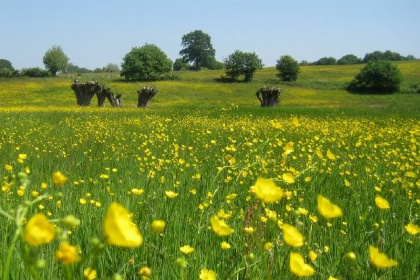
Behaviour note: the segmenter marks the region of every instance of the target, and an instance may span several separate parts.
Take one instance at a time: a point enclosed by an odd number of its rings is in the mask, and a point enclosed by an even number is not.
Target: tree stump
[[[261,107],[272,107],[278,104],[279,95],[282,93],[282,89],[273,87],[269,88],[265,86],[262,86],[256,93],[256,95],[259,100],[261,104]]]
[[[108,99],[112,107],[121,107],[121,104],[122,94],[120,94],[114,95],[114,94],[110,89],[110,88],[104,86],[97,94],[98,102],[98,107],[105,107],[105,99]]]
[[[101,88],[98,83],[98,82],[93,81],[89,81],[85,83],[81,83],[77,80],[75,80],[71,86],[71,87],[74,92],[76,96],[77,101],[77,105],[83,106],[87,106],[91,103],[90,102],[94,95],[98,93],[101,89]]]
[[[136,92],[138,92],[138,103],[137,107],[140,108],[140,107],[143,108],[148,107],[149,104],[151,100],[156,94],[158,92],[157,89],[156,89],[152,87],[144,87]]]

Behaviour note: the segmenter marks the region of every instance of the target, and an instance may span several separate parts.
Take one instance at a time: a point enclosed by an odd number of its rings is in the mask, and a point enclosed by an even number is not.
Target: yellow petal
[[[282,174],[282,178],[286,183],[291,184],[293,184],[295,182],[295,178],[294,178],[293,174],[289,173],[284,173]]]
[[[25,227],[24,232],[24,238],[26,242],[33,246],[37,246],[51,242],[55,236],[55,229],[53,225],[49,221],[48,223],[47,217],[42,214],[36,214],[28,221]]]
[[[375,197],[375,203],[377,207],[383,210],[391,208],[390,207],[389,202],[385,199],[379,196]]]
[[[317,204],[318,211],[322,216],[328,219],[342,216],[342,211],[340,207],[330,202],[330,200],[326,198],[321,195],[318,195],[317,201],[318,205]]]
[[[264,202],[269,203],[275,202],[280,200],[283,196],[283,191],[281,188],[277,187],[274,181],[266,179],[260,178],[258,178],[255,184],[254,189],[255,194],[257,198]]]
[[[300,277],[308,276],[312,276],[315,272],[313,267],[310,265],[305,263],[304,260],[303,256],[298,253],[291,252],[290,255],[290,269],[293,274]]]
[[[215,216],[214,216],[210,219],[212,231],[213,230],[217,235],[222,236],[226,236],[231,234],[235,231],[233,229],[229,227],[230,226],[226,224],[225,221],[218,218],[216,214]]]
[[[293,226],[289,224],[283,224],[281,227],[283,231],[283,238],[287,245],[294,247],[301,247],[304,243],[304,238],[302,234],[300,233],[298,229]]]
[[[392,259],[389,259],[384,253],[380,253],[378,248],[371,245],[369,247],[369,251],[370,261],[375,267],[380,268],[386,268],[393,267],[398,265],[398,262]]]
[[[106,214],[104,224],[103,226],[105,235],[109,244],[122,247],[136,247],[141,246],[143,242],[143,238],[137,226],[133,223],[129,213],[123,206],[117,203],[113,202],[110,206]]]
[[[327,152],[327,158],[331,160],[335,160],[336,158],[336,156],[332,153],[330,149],[328,149]]]
[[[406,231],[410,234],[413,235],[414,235],[418,234],[420,231],[420,227],[414,224],[410,223],[405,226]]]

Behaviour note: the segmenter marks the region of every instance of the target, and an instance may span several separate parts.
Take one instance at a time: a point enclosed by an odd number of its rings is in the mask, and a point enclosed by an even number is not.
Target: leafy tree
[[[337,64],[341,65],[345,65],[358,64],[362,63],[362,59],[361,59],[356,56],[352,54],[349,54],[344,56],[337,61]]]
[[[399,69],[388,60],[370,60],[366,65],[355,77],[354,79],[347,88],[350,92],[369,93],[393,93],[397,92],[400,88],[402,81],[402,75]]]
[[[325,57],[321,58],[317,61],[312,64],[319,65],[332,65],[336,64],[336,59],[333,57]]]
[[[0,69],[5,68],[11,71],[14,71],[14,69],[11,62],[5,59],[0,59]]]
[[[88,69],[83,67],[78,67],[78,66],[71,63],[69,63],[67,68],[66,73],[77,73],[79,74],[92,72]]]
[[[69,59],[65,54],[60,46],[54,46],[46,52],[43,58],[43,62],[46,68],[50,71],[52,76],[56,76],[57,72],[60,71],[64,71],[67,69],[68,65]]]
[[[262,69],[263,65],[262,60],[258,58],[258,56],[254,53],[248,53],[237,50],[232,54],[225,60],[225,71],[228,78],[234,81],[241,75],[245,75],[244,81],[249,82],[251,81],[256,70]]]
[[[298,77],[298,75],[300,71],[300,64],[289,55],[284,55],[278,60],[277,61],[276,68],[279,72],[276,76],[280,78],[283,81],[296,81]]]
[[[21,75],[24,76],[39,78],[42,77],[49,77],[52,75],[50,71],[48,70],[44,70],[38,67],[34,67],[32,68],[25,68],[21,70]]]
[[[104,67],[104,71],[109,73],[118,72],[120,71],[118,64],[109,63]]]
[[[211,43],[211,37],[207,34],[200,30],[196,30],[187,34],[182,37],[182,46],[185,48],[181,50],[179,54],[183,57],[185,61],[194,63],[196,70],[200,70],[201,67],[206,67],[210,68],[209,66],[215,58],[215,50]]]
[[[184,71],[189,70],[190,66],[185,59],[181,58],[177,58],[179,59],[176,59],[173,65],[173,70],[176,71]]]
[[[390,51],[391,50],[386,50],[385,52],[377,51],[375,51],[371,53],[367,53],[363,59],[363,62],[366,63],[372,60],[382,60],[397,61],[412,60],[412,58],[415,58],[411,55],[405,57],[398,53]]]
[[[159,49],[156,45],[150,44],[145,44],[142,48],[135,47],[128,53],[127,53],[123,59],[122,68],[120,75],[129,80],[147,80],[147,81],[160,79],[165,74],[170,72],[172,68],[172,62],[163,51]]]

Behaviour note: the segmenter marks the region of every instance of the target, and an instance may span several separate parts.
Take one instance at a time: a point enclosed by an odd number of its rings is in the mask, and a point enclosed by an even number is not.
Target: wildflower
[[[286,243],[288,245],[294,247],[300,247],[304,244],[304,240],[303,236],[299,231],[298,229],[291,225],[286,223],[281,226],[281,228],[283,231],[283,239]]]
[[[380,253],[378,248],[371,245],[369,247],[369,251],[370,261],[375,267],[380,268],[386,268],[393,267],[398,265],[398,262],[392,259],[389,259],[384,253]]]
[[[383,210],[390,209],[390,207],[389,202],[385,199],[379,196],[375,197],[375,203],[378,208]]]
[[[175,198],[180,194],[172,191],[165,191],[165,193],[166,197],[171,198]]]
[[[289,173],[283,173],[282,176],[283,181],[284,181],[288,184],[293,184],[295,182],[295,178],[294,178],[293,174],[292,174],[288,172]]]
[[[85,277],[87,278],[85,279],[91,280],[96,279],[97,275],[97,271],[91,268],[85,268],[83,272]]]
[[[77,247],[71,245],[67,242],[64,242],[60,243],[59,248],[56,252],[55,254],[55,258],[59,261],[60,261],[67,265],[79,261],[78,251]]]
[[[298,127],[302,126],[301,125],[298,119],[299,118],[294,117],[292,120],[292,122],[293,126]]]
[[[48,223],[47,217],[42,214],[36,214],[28,221],[25,227],[24,232],[24,238],[26,242],[33,246],[37,246],[51,242],[55,236],[55,229],[53,225],[49,221]]]
[[[134,195],[140,195],[145,192],[143,191],[145,190],[141,189],[133,188],[132,190],[131,188],[131,193]]]
[[[188,245],[187,245],[180,247],[180,251],[186,255],[191,254],[194,250],[194,248]]]
[[[227,250],[231,248],[231,245],[225,241],[222,241],[220,245],[223,250]]]
[[[420,231],[420,227],[414,224],[410,223],[405,226],[406,231],[410,234],[413,235],[414,235],[418,234]]]
[[[275,202],[280,200],[283,196],[283,191],[281,188],[277,187],[275,183],[271,180],[264,179],[262,178],[258,178],[255,184],[254,188],[255,194],[257,198],[264,202],[269,203]]]
[[[226,236],[232,234],[234,231],[234,229],[230,228],[228,224],[226,224],[224,220],[217,217],[217,214],[210,219],[212,231],[213,230],[217,235],[222,236]]]
[[[87,200],[84,198],[80,198],[79,201],[79,203],[83,205],[87,203]]]
[[[199,276],[200,280],[216,280],[216,275],[215,271],[207,269],[202,269]]]
[[[244,230],[245,233],[249,234],[253,234],[254,233],[256,229],[253,227],[245,227]]]
[[[58,171],[54,173],[53,172],[52,177],[53,183],[57,186],[61,186],[65,184],[67,182],[68,178],[65,176],[59,171]]]
[[[333,154],[329,148],[327,151],[327,158],[331,160],[335,160],[336,159],[336,155]]]
[[[147,267],[148,266],[144,266],[139,270],[139,274],[142,276],[149,277],[152,275],[152,271],[151,268]]]
[[[332,276],[328,276],[330,277],[326,280],[339,280],[339,279]]]
[[[292,153],[294,150],[294,143],[292,142],[288,142],[284,147],[283,149],[286,155]]]
[[[342,216],[342,211],[340,207],[330,202],[330,200],[326,198],[321,195],[318,195],[317,201],[317,205],[318,211],[322,216],[328,219]]]
[[[354,262],[356,260],[356,256],[354,252],[349,252],[345,255],[345,259],[349,262]]]
[[[273,243],[269,242],[268,242],[263,245],[263,249],[264,251],[268,251],[273,247]]]
[[[318,255],[312,250],[310,251],[309,251],[308,255],[309,259],[313,262],[317,259]]]
[[[103,228],[105,235],[107,239],[107,243],[112,245],[124,247],[136,247],[141,246],[143,242],[143,238],[137,226],[133,223],[129,213],[123,206],[117,203],[113,202],[110,206],[106,214],[104,223]]]
[[[153,220],[151,226],[153,234],[154,233],[158,234],[164,231],[166,224],[164,220]]]
[[[8,171],[12,171],[13,169],[13,167],[11,165],[5,164],[5,169]]]
[[[300,277],[307,276],[311,276],[315,274],[314,268],[310,265],[305,263],[304,260],[303,256],[298,253],[291,252],[290,255],[290,269],[293,274]]]

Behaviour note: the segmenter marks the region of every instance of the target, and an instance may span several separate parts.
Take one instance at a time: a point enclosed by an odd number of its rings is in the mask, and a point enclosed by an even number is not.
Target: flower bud
[[[356,261],[356,256],[354,252],[348,252],[345,256],[346,261],[350,263]]]
[[[72,215],[67,215],[62,221],[65,226],[69,228],[74,228],[79,226],[81,222],[80,221],[80,220],[76,218],[76,217]]]

